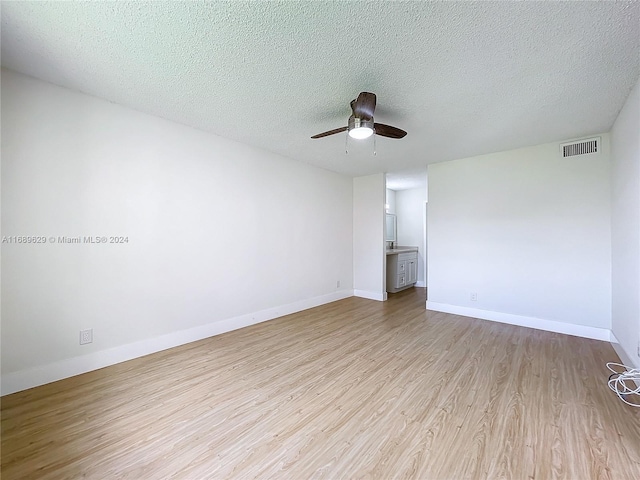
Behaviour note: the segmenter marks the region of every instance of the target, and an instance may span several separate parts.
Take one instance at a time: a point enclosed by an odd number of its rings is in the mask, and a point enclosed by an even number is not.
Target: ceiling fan
[[[320,138],[339,133],[344,131],[348,131],[349,136],[356,139],[364,139],[374,134],[390,138],[398,139],[406,136],[407,132],[396,127],[391,126],[374,122],[373,116],[376,104],[376,95],[368,92],[361,92],[358,97],[350,102],[352,114],[349,118],[347,126],[324,132],[310,137],[314,139]]]

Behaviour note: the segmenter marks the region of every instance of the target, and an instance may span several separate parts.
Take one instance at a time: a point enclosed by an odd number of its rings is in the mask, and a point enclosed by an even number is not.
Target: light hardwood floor
[[[610,345],[606,343],[424,310],[425,289],[413,289],[393,295],[387,303],[351,298],[2,398],[2,479],[126,478],[131,479],[306,478],[527,479],[640,479],[640,410],[625,405],[608,389],[605,362],[619,360]]]

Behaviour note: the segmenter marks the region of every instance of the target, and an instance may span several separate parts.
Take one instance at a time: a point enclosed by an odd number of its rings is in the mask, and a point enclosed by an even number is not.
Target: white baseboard
[[[426,287],[426,282],[424,281],[417,281],[415,285],[417,287]]]
[[[611,342],[612,346],[623,364],[633,368],[640,369],[640,362],[633,359],[633,355],[628,354],[624,349],[612,331],[611,333]]]
[[[387,292],[379,293],[380,292],[375,292],[360,290],[354,290],[354,296],[373,300],[382,301],[387,301]]]
[[[487,320],[514,325],[570,335],[586,338],[606,341],[611,342],[611,332],[609,329],[579,325],[562,322],[531,317],[477,309],[433,302],[426,301],[426,309],[431,310]]]
[[[62,360],[57,362],[3,375],[1,379],[1,395],[6,395],[98,369],[171,348],[283,316],[353,296],[353,290],[341,290],[333,293],[299,301],[292,303],[240,316],[222,320],[208,324],[116,347],[85,355]]]

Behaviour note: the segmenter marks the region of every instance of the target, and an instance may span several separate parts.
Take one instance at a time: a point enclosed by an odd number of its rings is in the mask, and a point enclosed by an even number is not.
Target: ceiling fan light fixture
[[[362,119],[353,117],[349,119],[349,123],[348,132],[349,136],[355,139],[365,139],[373,135],[374,131],[374,123],[372,119],[370,120]]]
[[[348,125],[314,135],[310,138],[317,139],[333,135],[347,131],[348,135],[347,140],[350,136],[355,139],[365,139],[373,135],[396,139],[400,139],[407,135],[407,132],[396,127],[379,123],[374,123],[374,114],[376,102],[376,95],[369,92],[361,92],[356,99],[350,102],[352,114],[349,118]]]

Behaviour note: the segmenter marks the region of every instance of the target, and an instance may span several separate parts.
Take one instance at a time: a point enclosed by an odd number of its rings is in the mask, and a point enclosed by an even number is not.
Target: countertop
[[[391,249],[387,248],[386,251],[386,255],[390,255],[403,253],[416,252],[418,251],[418,247],[410,246],[396,246],[395,248]]]

